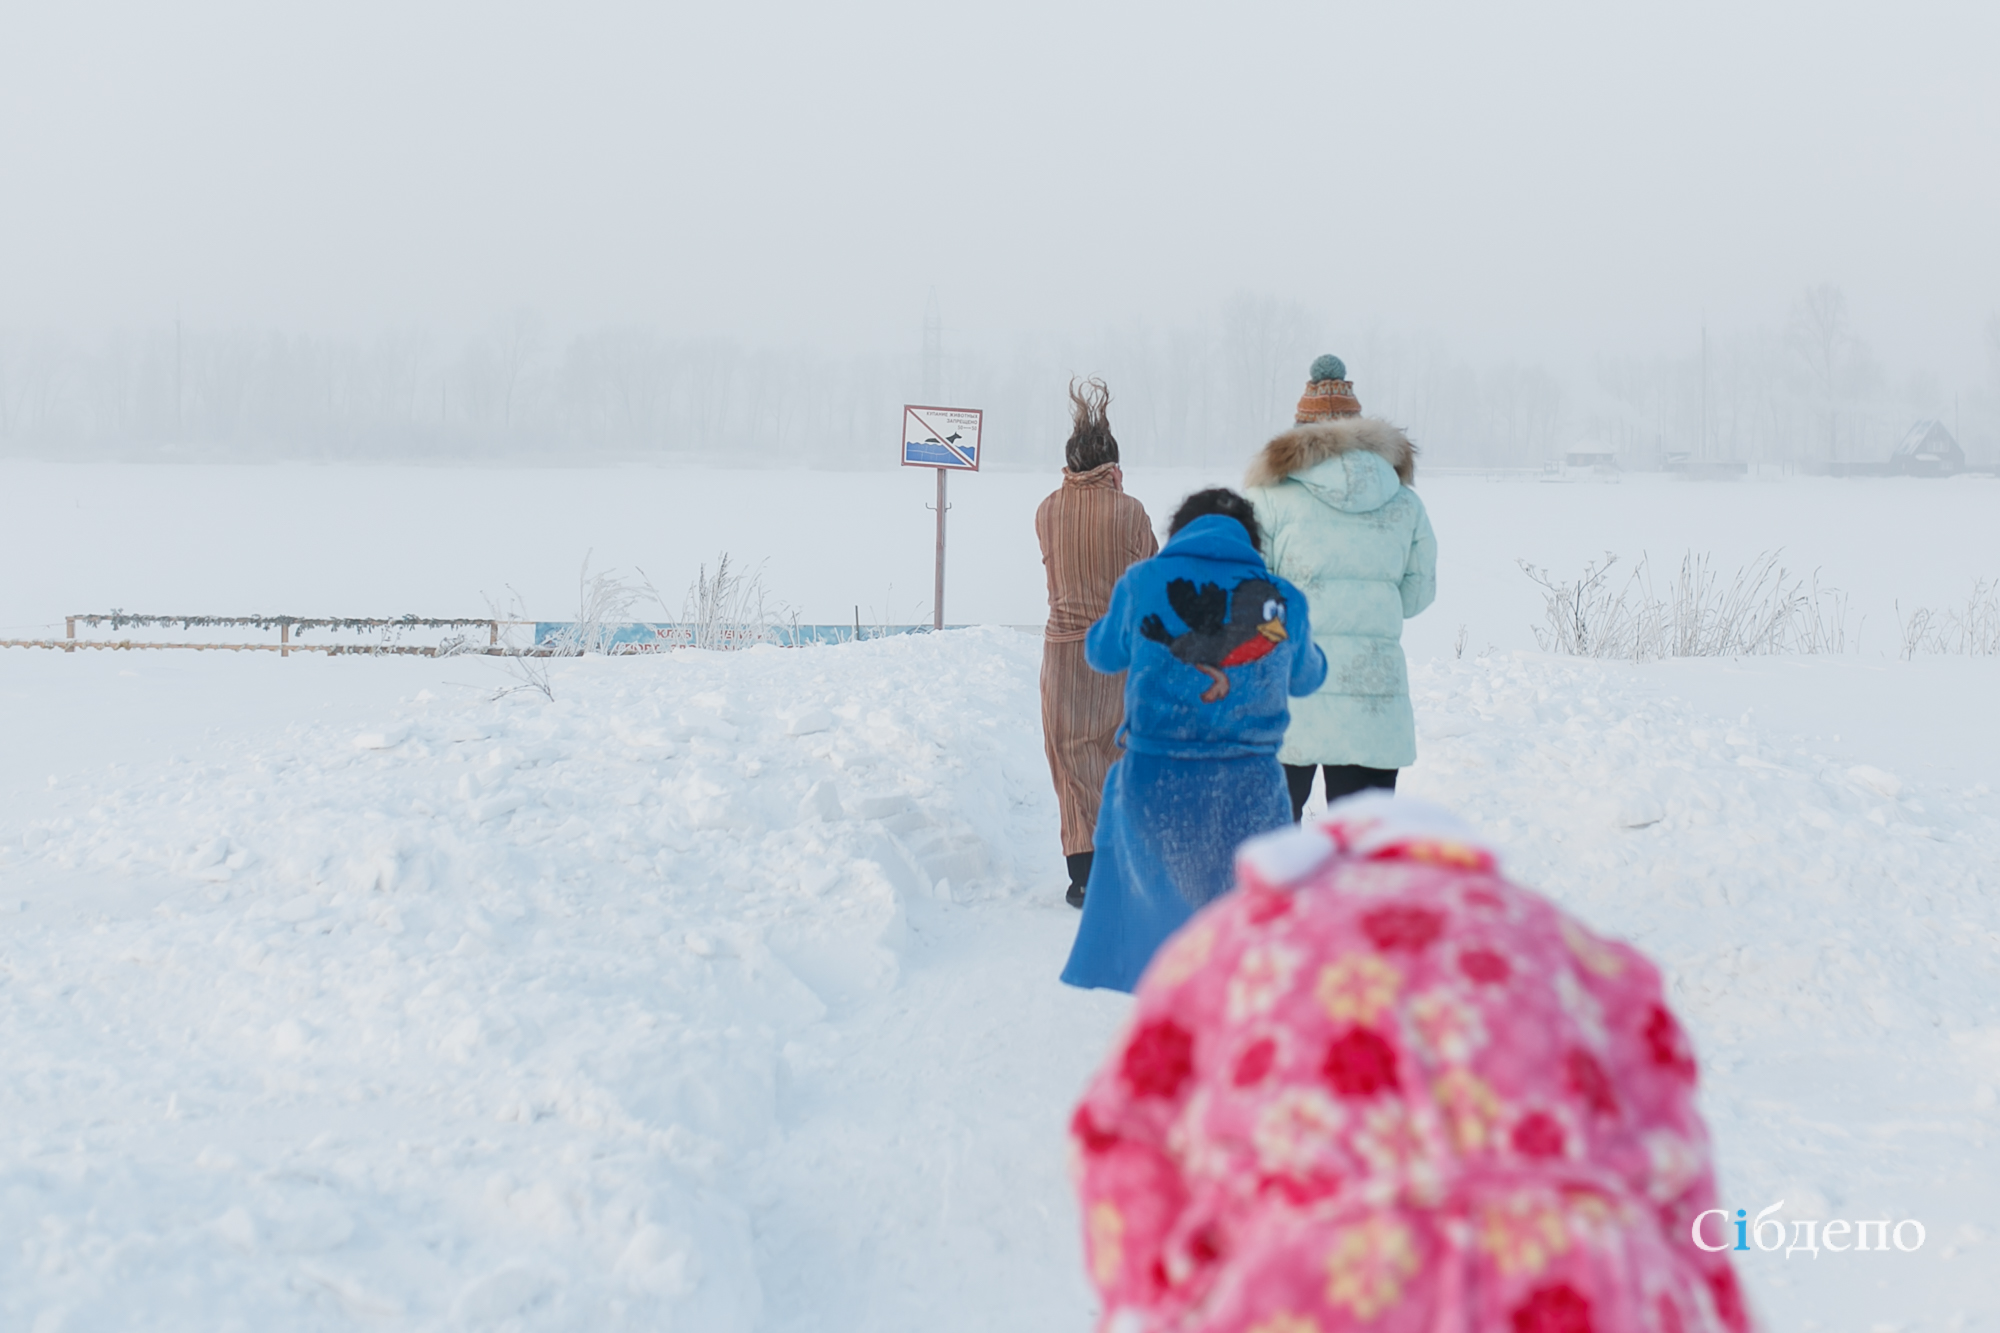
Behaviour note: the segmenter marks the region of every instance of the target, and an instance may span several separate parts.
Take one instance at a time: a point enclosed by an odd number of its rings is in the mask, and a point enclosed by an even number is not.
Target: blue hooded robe
[[[1062,980],[1071,985],[1131,991],[1159,945],[1200,907],[1232,886],[1234,851],[1244,839],[1291,824],[1289,800],[1277,753],[1288,726],[1290,697],[1311,694],[1326,678],[1326,657],[1313,640],[1306,596],[1270,571],[1238,521],[1210,514],[1187,524],[1155,557],[1130,567],[1114,588],[1108,613],[1087,632],[1086,661],[1101,673],[1126,672],[1124,754],[1107,771],[1083,916]]]

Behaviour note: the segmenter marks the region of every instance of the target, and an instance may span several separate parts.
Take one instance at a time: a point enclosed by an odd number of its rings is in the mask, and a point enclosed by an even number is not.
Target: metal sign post
[[[946,550],[947,470],[940,466],[936,471],[937,493],[936,505],[937,523],[934,590],[934,629],[941,631],[944,625],[945,558]]]
[[[976,409],[904,405],[902,466],[933,467],[937,473],[934,629],[944,629],[947,486],[947,473],[956,470],[976,472],[979,468],[983,411]]]

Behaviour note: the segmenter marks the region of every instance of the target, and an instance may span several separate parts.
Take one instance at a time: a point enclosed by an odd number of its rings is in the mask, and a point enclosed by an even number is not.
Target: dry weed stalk
[[[1534,631],[1541,649],[1567,655],[1647,661],[1667,657],[1700,657],[1839,652],[1847,647],[1847,600],[1837,589],[1821,589],[1815,573],[1810,590],[1778,563],[1781,552],[1764,552],[1725,583],[1704,554],[1687,553],[1665,599],[1654,592],[1649,557],[1643,556],[1622,583],[1613,584],[1609,573],[1619,558],[1608,551],[1601,561],[1590,562],[1577,580],[1563,581],[1523,560],[1520,567],[1544,591],[1545,623]]]
[[[1919,653],[1942,655],[2000,656],[2000,580],[1976,579],[1962,611],[1917,606],[1905,621],[1897,604],[1901,657],[1907,661]]]

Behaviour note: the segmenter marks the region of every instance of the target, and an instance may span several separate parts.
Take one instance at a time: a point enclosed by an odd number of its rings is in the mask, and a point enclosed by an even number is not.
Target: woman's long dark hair
[[[1087,472],[1103,465],[1120,461],[1119,448],[1108,422],[1109,391],[1103,380],[1094,377],[1080,382],[1073,378],[1069,387],[1072,421],[1072,430],[1065,448],[1066,468],[1073,473]]]

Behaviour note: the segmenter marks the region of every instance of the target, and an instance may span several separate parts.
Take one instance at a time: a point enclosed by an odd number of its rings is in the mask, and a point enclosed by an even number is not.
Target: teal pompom
[[[1314,382],[1326,380],[1343,380],[1347,379],[1345,364],[1339,357],[1328,354],[1320,356],[1312,363],[1309,374],[1310,380]]]

